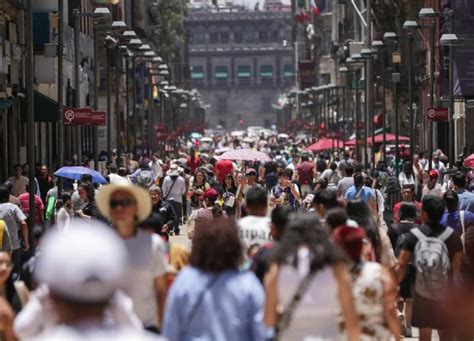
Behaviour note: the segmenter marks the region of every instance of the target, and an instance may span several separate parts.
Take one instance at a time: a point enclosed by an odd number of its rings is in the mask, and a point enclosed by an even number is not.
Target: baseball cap
[[[438,178],[439,174],[439,172],[438,171],[433,169],[433,171],[432,169],[429,173],[429,176],[431,179]]]
[[[247,169],[245,174],[248,175],[255,174],[255,175],[257,174],[256,170],[252,168],[249,168]]]
[[[212,201],[218,200],[217,199],[219,195],[217,191],[213,188],[210,188],[204,192],[202,197],[204,198],[202,199],[210,199]]]
[[[108,301],[117,289],[124,287],[127,263],[127,252],[123,242],[114,231],[98,221],[75,221],[64,231],[53,230],[45,236],[41,243],[41,253],[38,258],[38,262],[34,274],[37,281],[47,285],[52,293],[70,300],[85,303],[98,303]]]

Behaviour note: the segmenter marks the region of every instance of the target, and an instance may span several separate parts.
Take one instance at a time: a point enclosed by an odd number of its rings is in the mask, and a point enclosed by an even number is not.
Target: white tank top
[[[298,304],[294,311],[289,325],[287,329],[281,332],[281,340],[309,340],[313,341],[332,340],[344,340],[344,334],[340,328],[342,317],[338,293],[338,285],[331,267],[327,267],[317,272],[303,297]],[[298,268],[291,265],[282,265],[279,270],[278,287],[279,302],[282,306],[284,310],[287,308],[298,288],[300,283],[305,277],[309,271],[309,262],[310,264],[309,251],[305,248],[298,250]]]

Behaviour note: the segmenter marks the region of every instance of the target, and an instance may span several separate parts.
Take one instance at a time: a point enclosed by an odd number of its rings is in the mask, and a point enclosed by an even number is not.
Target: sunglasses
[[[128,198],[123,198],[125,199],[112,199],[110,202],[110,208],[113,209],[114,209],[120,206],[125,207],[129,207],[134,203],[133,200],[132,200]]]

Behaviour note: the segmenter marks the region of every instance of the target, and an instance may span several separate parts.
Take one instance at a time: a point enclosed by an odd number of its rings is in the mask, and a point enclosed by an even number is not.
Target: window
[[[260,68],[260,76],[262,79],[266,79],[274,77],[273,76],[273,66],[271,65],[261,65]]]
[[[210,33],[209,39],[210,43],[214,44],[218,43],[218,33],[216,32],[212,32],[214,33]]]
[[[202,81],[204,78],[204,68],[201,66],[191,66],[191,80],[196,81]]]
[[[215,69],[215,79],[218,80],[227,80],[228,78],[228,67],[226,66],[216,66]]]
[[[268,40],[268,32],[266,31],[260,31],[259,34],[259,41],[262,42],[267,42]]]
[[[220,42],[223,44],[227,44],[229,41],[229,33],[227,32],[221,32],[220,35]]]
[[[241,32],[234,32],[234,42],[237,43],[242,43],[243,41],[243,33]]]
[[[286,78],[294,77],[294,66],[291,64],[285,64],[283,70],[283,76]]]
[[[251,69],[250,65],[240,65],[238,66],[237,75],[239,79],[239,80],[244,79],[249,79],[251,76]]]
[[[203,44],[205,41],[205,37],[204,32],[193,32],[192,35],[191,39],[192,43],[197,44]]]

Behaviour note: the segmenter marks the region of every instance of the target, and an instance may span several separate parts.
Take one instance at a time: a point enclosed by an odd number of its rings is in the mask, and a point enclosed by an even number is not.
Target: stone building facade
[[[187,28],[189,43],[190,88],[197,88],[202,95],[204,101],[210,105],[205,118],[209,126],[221,125],[227,129],[231,129],[240,125],[260,125],[268,127],[276,122],[276,115],[272,105],[276,103],[280,93],[294,85],[294,60],[291,42],[291,30],[292,20],[291,13],[251,11],[230,8],[224,11],[195,10],[188,13]]]

